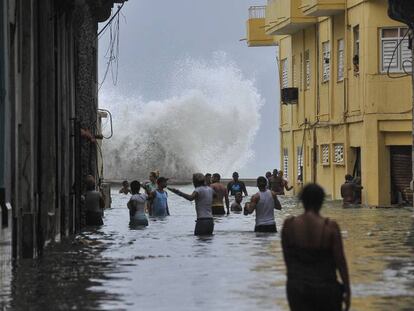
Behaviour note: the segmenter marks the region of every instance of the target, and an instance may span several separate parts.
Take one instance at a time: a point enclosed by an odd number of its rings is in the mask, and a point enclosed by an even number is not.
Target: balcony
[[[272,46],[277,44],[273,41],[273,36],[267,35],[265,32],[265,6],[253,6],[249,8],[249,18],[247,22],[247,43],[249,47]]]
[[[326,16],[330,16],[338,14],[344,11],[346,7],[345,0],[302,0],[301,8],[304,14],[308,16],[319,17]]]
[[[306,28],[313,24],[317,23],[317,18],[312,16],[305,15],[300,7],[302,6],[301,0],[268,0],[268,3],[266,7],[266,15],[265,19],[266,21],[266,34],[271,35],[291,35],[297,32],[302,29]]]

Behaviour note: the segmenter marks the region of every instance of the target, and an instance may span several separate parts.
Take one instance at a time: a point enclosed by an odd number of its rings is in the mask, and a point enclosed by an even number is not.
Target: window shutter
[[[337,76],[338,81],[342,81],[344,77],[344,40],[342,39],[341,38],[338,42],[338,78]]]
[[[396,48],[398,44],[398,40],[393,39],[395,40],[383,40],[382,43],[382,57],[383,71],[387,71],[388,67],[389,66],[390,66],[390,70],[398,70],[398,51],[394,52],[394,51]],[[394,58],[393,56],[393,52],[394,54]]]
[[[289,160],[288,153],[288,149],[285,148],[283,151],[283,170],[285,178],[288,179],[288,172],[289,172],[288,168]]]
[[[405,71],[410,72],[411,72],[412,67],[411,60],[412,59],[411,50],[407,47],[409,47],[409,43],[408,39],[404,39],[401,44],[401,70],[405,69]]]
[[[329,42],[324,42],[323,45],[323,53],[322,66],[323,70],[322,81],[325,82],[329,81],[330,77],[330,49]]]

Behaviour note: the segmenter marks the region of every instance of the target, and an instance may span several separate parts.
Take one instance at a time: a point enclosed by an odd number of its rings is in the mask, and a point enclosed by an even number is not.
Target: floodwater
[[[41,259],[22,261],[12,274],[10,287],[0,281],[0,310],[217,310],[288,310],[285,294],[285,272],[279,234],[257,234],[253,232],[254,215],[246,216],[238,214],[216,218],[214,237],[202,238],[193,236],[195,213],[193,204],[173,194],[169,194],[169,203],[172,216],[162,220],[150,220],[150,226],[144,229],[134,230],[128,227],[127,196],[113,193],[112,209],[106,211],[105,225],[98,230],[85,232],[74,240],[66,241],[49,248]],[[414,310],[414,219],[411,211],[404,209],[342,209],[338,203],[328,202],[322,211],[324,215],[337,220],[341,227],[351,276],[353,295],[352,310],[381,311]],[[284,210],[276,213],[279,230],[285,217],[301,213],[301,209],[293,198],[281,198]],[[191,192],[192,188],[186,185],[182,190]]]

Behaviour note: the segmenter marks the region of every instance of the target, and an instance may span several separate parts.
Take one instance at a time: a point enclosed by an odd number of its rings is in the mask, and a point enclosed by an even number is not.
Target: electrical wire
[[[106,31],[107,27],[111,25],[113,20],[118,16],[125,3],[124,1],[122,4],[118,6],[118,10],[117,11],[107,23],[98,33],[97,36],[98,37]]]

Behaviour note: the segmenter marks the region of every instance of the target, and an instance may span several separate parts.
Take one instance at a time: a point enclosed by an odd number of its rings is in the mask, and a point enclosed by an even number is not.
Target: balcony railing
[[[249,19],[263,19],[265,18],[266,6],[251,6],[249,9]]]

